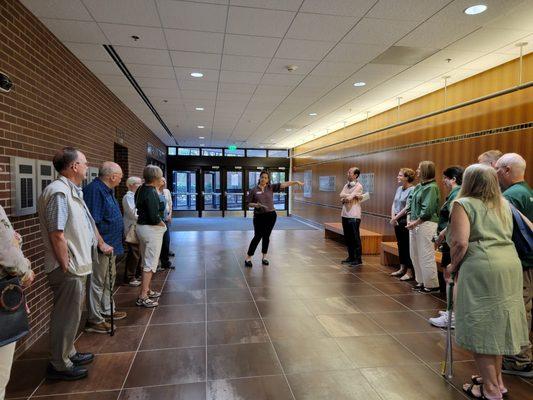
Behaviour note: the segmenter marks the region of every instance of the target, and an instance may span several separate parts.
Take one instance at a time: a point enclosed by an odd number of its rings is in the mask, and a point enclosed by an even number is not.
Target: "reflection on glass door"
[[[217,210],[215,211],[221,210],[221,190],[220,171],[203,171],[204,185],[203,192],[204,204],[204,210],[206,211]]]
[[[182,210],[194,211],[197,209],[196,198],[197,195],[196,190],[196,171],[173,171],[173,185],[171,189],[173,202],[173,210],[184,211]]]
[[[226,184],[226,210],[243,210],[243,175],[242,171],[227,171],[226,175],[227,179]]]

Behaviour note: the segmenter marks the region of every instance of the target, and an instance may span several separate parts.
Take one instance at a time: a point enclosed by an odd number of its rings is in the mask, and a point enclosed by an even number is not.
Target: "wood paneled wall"
[[[533,160],[533,128],[529,123],[533,122],[533,87],[524,89],[373,134],[357,138],[366,132],[388,126],[398,121],[396,110],[390,110],[369,119],[369,130],[365,122],[356,124],[298,147],[294,149],[293,169],[294,179],[303,180],[304,171],[312,171],[312,196],[304,199],[302,191],[294,191],[292,214],[320,223],[336,221],[340,218],[340,204],[337,196],[344,184],[346,170],[352,166],[358,166],[362,173],[374,173],[374,192],[370,200],[362,205],[364,214],[362,224],[364,228],[380,232],[392,239],[394,233],[388,222],[392,200],[397,186],[396,177],[399,167],[415,168],[421,160],[433,160],[437,165],[437,180],[441,188],[441,202],[446,195],[441,179],[441,171],[451,165],[467,165],[476,162],[478,154],[490,149],[499,149],[504,152],[516,152],[522,154],[530,166]],[[517,85],[517,64],[515,60],[451,86],[448,90],[448,106],[499,91]],[[442,101],[439,106],[436,99],[444,95],[438,91],[406,104],[401,108],[401,119],[408,119],[444,108]],[[318,186],[319,176],[336,176],[336,192],[320,192]],[[524,58],[524,79],[533,79],[533,55]],[[319,148],[344,139],[354,139],[323,149]],[[529,166],[526,179],[531,177]],[[504,132],[498,128],[507,128]]]

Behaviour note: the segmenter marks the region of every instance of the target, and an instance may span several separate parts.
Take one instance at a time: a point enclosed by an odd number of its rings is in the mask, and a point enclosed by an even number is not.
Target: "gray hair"
[[[152,183],[156,180],[163,177],[163,173],[161,169],[157,166],[153,165],[148,165],[144,168],[143,173],[143,177],[145,181],[146,185]]]
[[[99,174],[97,175],[101,178],[110,176],[113,174],[122,172],[121,171],[121,169],[119,165],[113,162],[109,161],[104,161],[106,162],[103,162],[99,169]]]
[[[130,176],[132,177],[128,177],[128,178],[126,181],[126,185],[127,187],[131,186],[135,184],[140,184],[142,183],[142,179],[140,177],[134,176]]]
[[[508,166],[514,174],[523,175],[526,169],[526,162],[524,158],[520,155],[516,153],[506,153],[499,158],[496,165],[504,167],[504,166]]]

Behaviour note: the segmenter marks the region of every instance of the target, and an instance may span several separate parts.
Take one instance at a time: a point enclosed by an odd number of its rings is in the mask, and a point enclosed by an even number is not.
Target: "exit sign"
[[[229,145],[228,148],[228,150],[233,150],[231,151],[236,150],[237,150],[237,146],[235,145]]]

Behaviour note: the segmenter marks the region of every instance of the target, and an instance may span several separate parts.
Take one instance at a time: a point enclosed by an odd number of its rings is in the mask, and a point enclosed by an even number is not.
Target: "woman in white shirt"
[[[134,176],[127,178],[126,184],[128,188],[128,192],[124,196],[122,200],[123,210],[124,214],[123,218],[124,224],[124,231],[126,235],[133,225],[135,225],[137,221],[137,215],[134,196],[137,189],[142,183],[141,178]],[[137,288],[141,283],[140,279],[141,273],[139,248],[138,244],[134,244],[128,243],[129,248],[125,264],[124,283]]]

